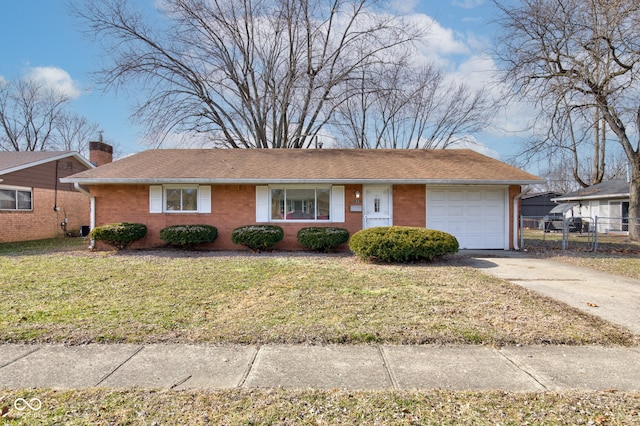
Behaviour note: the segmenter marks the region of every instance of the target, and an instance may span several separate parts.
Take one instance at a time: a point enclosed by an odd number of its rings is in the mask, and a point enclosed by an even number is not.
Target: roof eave
[[[523,185],[538,184],[542,180],[495,180],[483,179],[479,180],[467,179],[362,179],[337,178],[333,179],[309,179],[305,178],[295,179],[269,178],[271,179],[257,178],[225,179],[219,178],[78,178],[68,177],[59,179],[63,183],[76,183],[84,185],[139,184],[159,185],[164,184],[338,184],[419,184],[442,185]]]
[[[25,169],[29,168],[70,157],[74,157],[75,158],[89,169],[95,168],[96,167],[77,152],[65,152],[58,155],[35,161],[26,163],[16,166],[5,169],[0,171],[0,175],[8,174]]]
[[[607,199],[616,198],[628,198],[630,194],[628,193],[604,194],[600,194],[584,196],[580,196],[562,197],[552,198],[551,201],[558,202],[576,201],[583,200]]]

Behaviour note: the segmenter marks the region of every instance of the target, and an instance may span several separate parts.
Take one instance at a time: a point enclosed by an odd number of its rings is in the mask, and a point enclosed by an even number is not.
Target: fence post
[[[562,237],[562,250],[565,251],[567,250],[568,242],[568,220],[567,218],[563,216]]]
[[[597,253],[598,251],[598,216],[595,216],[594,221],[594,253]]]
[[[520,251],[524,251],[524,228],[523,226],[524,218],[521,214],[520,216],[520,223],[519,230],[520,236],[519,234],[520,239],[520,243],[519,247]]]

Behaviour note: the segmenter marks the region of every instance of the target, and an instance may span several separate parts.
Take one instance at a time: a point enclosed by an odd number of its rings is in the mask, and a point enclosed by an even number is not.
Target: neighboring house
[[[87,197],[75,190],[72,184],[59,182],[59,179],[93,168],[93,165],[76,152],[48,152],[44,151],[4,152],[0,153],[0,243],[50,238],[65,235],[65,233],[79,233],[82,226],[89,226],[90,206]]]
[[[541,183],[541,179],[523,171],[470,150],[362,150],[340,149],[294,150],[260,149],[168,149],[145,151],[109,164],[65,178],[63,182],[80,185],[88,190],[95,206],[93,213],[96,225],[126,221],[144,223],[148,228],[147,236],[132,246],[136,248],[163,246],[158,234],[162,228],[177,224],[209,224],[218,228],[219,236],[209,247],[213,249],[242,249],[231,242],[231,232],[237,227],[253,224],[277,224],[285,230],[285,239],[274,248],[288,250],[302,249],[297,242],[298,229],[310,226],[332,226],[345,228],[352,234],[363,228],[391,225],[422,227],[446,231],[458,237],[461,249],[511,249],[513,245],[518,203],[522,185]]]
[[[628,232],[629,190],[629,182],[625,180],[610,180],[557,197],[552,200],[560,204],[558,208],[564,211],[565,216],[581,217],[592,225],[598,217],[598,232],[605,233]]]
[[[563,194],[555,192],[544,192],[542,193],[532,193],[522,196],[521,201],[521,215],[525,217],[539,218],[549,214],[549,213],[557,204],[551,200]]]
[[[521,196],[521,205],[520,205],[522,220],[522,227],[526,229],[538,229],[541,225],[541,220],[550,213],[557,204],[551,200],[553,198],[561,195],[560,193],[552,192],[544,192],[540,193],[532,193]]]

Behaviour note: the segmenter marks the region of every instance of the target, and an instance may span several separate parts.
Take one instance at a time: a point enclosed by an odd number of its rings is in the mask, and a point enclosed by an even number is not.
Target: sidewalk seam
[[[497,349],[496,348],[496,352],[503,358],[518,369],[524,373],[532,379],[544,389],[542,390],[549,391],[549,388],[531,373],[522,366],[517,363],[505,355],[501,350]]]
[[[391,368],[388,360],[381,345],[377,345],[378,351],[383,363],[383,366],[387,376],[395,390],[399,390],[399,385],[395,376]]]
[[[255,351],[249,363],[248,367],[238,383],[237,388],[241,388],[245,386],[244,385],[249,375],[252,370],[258,355],[262,347],[258,346]]]
[[[194,376],[191,374],[186,377],[173,384],[169,389],[172,390],[179,386],[180,386],[186,382]]]
[[[118,370],[144,349],[144,346],[140,346],[139,348],[126,359],[112,370],[103,376],[94,386],[97,387],[111,376]]]
[[[0,365],[0,369],[1,369],[10,365],[40,350],[43,347],[38,347],[34,349],[6,363],[2,365]]]

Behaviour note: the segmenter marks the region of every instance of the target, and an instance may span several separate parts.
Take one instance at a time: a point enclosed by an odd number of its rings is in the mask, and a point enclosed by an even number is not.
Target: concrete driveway
[[[518,252],[482,251],[461,251],[460,255],[464,263],[481,270],[486,273],[532,290],[565,303],[571,306],[627,328],[640,335],[640,280],[633,279],[587,269],[548,259],[542,259]]]

